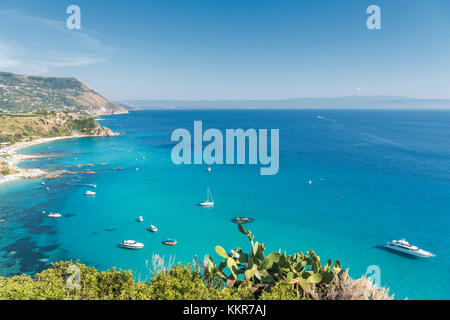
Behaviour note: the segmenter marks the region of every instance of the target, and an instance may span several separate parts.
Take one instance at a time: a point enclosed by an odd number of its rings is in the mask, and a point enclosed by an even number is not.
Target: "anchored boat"
[[[392,250],[397,251],[411,255],[424,258],[434,257],[435,255],[430,252],[421,249],[416,246],[412,245],[404,239],[400,239],[402,240],[394,240],[390,242],[386,243],[385,247]]]
[[[52,212],[47,216],[50,218],[60,218],[61,216],[61,214],[60,213],[56,213]]]
[[[142,249],[144,246],[144,244],[133,240],[126,240],[122,242],[121,245],[122,248],[133,249]]]
[[[214,202],[211,191],[210,190],[208,186],[207,191],[207,200],[203,201],[200,202],[199,205],[205,207],[210,207],[214,206]]]
[[[177,240],[173,239],[168,239],[163,242],[164,244],[173,246],[177,244]]]

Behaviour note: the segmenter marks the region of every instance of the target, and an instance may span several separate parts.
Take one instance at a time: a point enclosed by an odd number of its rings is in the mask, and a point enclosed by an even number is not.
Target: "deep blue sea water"
[[[23,161],[20,166],[72,170],[78,173],[47,182],[48,191],[41,184],[41,180],[19,181],[0,186],[0,243],[0,277],[24,272],[33,273],[47,267],[51,261],[74,259],[104,270],[114,266],[132,270],[142,279],[148,275],[146,263],[155,252],[166,257],[175,256],[176,261],[189,262],[197,255],[214,254],[214,248],[218,243],[228,249],[237,247],[249,248],[248,241],[230,220],[237,216],[250,216],[256,220],[246,225],[266,246],[268,251],[281,249],[293,252],[314,249],[323,259],[340,259],[353,277],[360,277],[372,264],[380,267],[382,285],[388,286],[398,299],[449,299],[450,285],[450,167],[450,111],[340,111],[318,110],[172,110],[168,111],[141,111],[123,115],[108,116],[102,124],[126,134],[119,137],[66,140],[27,148],[23,153],[59,154],[63,157]],[[259,176],[259,165],[213,165],[210,173],[206,172],[207,165],[173,165],[170,157],[172,146],[170,135],[175,128],[192,129],[194,120],[203,120],[203,128],[257,128],[280,128],[280,170],[276,176]],[[385,250],[381,247],[388,240],[403,238],[436,254],[435,258],[424,260],[406,257]],[[138,251],[121,250],[118,245],[123,239],[134,239],[145,243],[145,249]],[[204,196],[209,185],[215,201],[214,208],[203,208],[196,205]],[[62,212],[63,216],[60,220],[47,219],[42,210]],[[160,242],[169,236],[180,241],[176,247],[163,246]],[[86,174],[76,165],[93,163],[95,174]],[[84,184],[98,184],[95,198],[83,195],[90,188]],[[156,234],[146,230],[151,222],[160,228]],[[135,222],[140,214],[145,218],[144,223]]]

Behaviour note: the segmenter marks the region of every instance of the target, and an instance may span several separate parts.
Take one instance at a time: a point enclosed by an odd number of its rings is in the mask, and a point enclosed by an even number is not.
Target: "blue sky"
[[[150,0],[146,1],[96,0],[79,1],[51,0],[0,0],[0,70],[28,74],[77,77],[108,98],[118,100],[145,99],[276,99],[300,97],[327,97],[353,95],[395,95],[419,98],[450,98],[450,0],[409,1],[321,0]],[[66,8],[73,3],[81,7],[81,30],[66,29]],[[374,3],[381,8],[381,30],[369,30],[366,26],[366,8]]]

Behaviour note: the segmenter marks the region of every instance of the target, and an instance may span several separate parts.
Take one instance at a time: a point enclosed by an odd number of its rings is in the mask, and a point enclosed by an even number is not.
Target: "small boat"
[[[139,222],[143,222],[144,221],[142,216],[141,215],[138,219]]]
[[[211,172],[211,167],[208,167],[207,170],[209,172]]]
[[[61,214],[60,213],[56,213],[52,212],[47,216],[50,218],[60,218],[61,216]]]
[[[163,242],[164,244],[173,246],[177,244],[177,240],[173,239],[168,239]]]
[[[237,217],[232,219],[232,221],[235,223],[242,224],[250,222],[253,222],[254,220],[254,219],[246,217]]]
[[[149,230],[152,232],[157,232],[158,230],[156,226],[152,225],[149,227]]]
[[[46,187],[46,190],[50,190],[50,188],[48,187]]]
[[[45,185],[45,182],[41,182],[41,185]]]
[[[394,240],[390,242],[386,243],[385,247],[389,249],[397,251],[411,255],[424,258],[434,257],[435,255],[430,252],[421,249],[416,246],[412,245],[404,239],[400,239],[402,240]]]
[[[96,195],[96,192],[94,192],[89,190],[87,191],[86,191],[85,195]]]
[[[203,201],[200,202],[199,205],[205,207],[210,207],[214,206],[214,201],[210,190],[208,186],[207,191],[207,200]]]
[[[142,249],[144,246],[144,244],[133,240],[126,240],[122,242],[120,246],[123,248],[132,249]]]

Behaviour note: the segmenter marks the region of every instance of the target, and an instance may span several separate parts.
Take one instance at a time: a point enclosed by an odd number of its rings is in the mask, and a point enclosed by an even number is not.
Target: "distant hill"
[[[134,111],[141,110],[144,108],[140,107],[137,107],[129,103],[119,102],[115,102],[119,105],[124,108],[124,109]]]
[[[107,100],[88,86],[76,78],[63,78],[36,76],[17,75],[12,73],[0,72],[0,110],[15,112],[29,112],[38,110],[57,111],[67,110],[75,112],[84,112],[94,115],[101,115],[110,114],[125,113],[128,111],[118,104]]]
[[[202,100],[195,101],[173,100],[136,100],[124,101],[124,103],[131,104],[137,108],[150,109],[218,109],[222,108],[229,109],[261,109],[265,108],[272,109],[278,108],[291,109],[391,109],[450,109],[450,100],[442,99],[415,99],[403,97],[389,96],[349,96],[345,97],[325,98],[300,98],[280,100]]]

